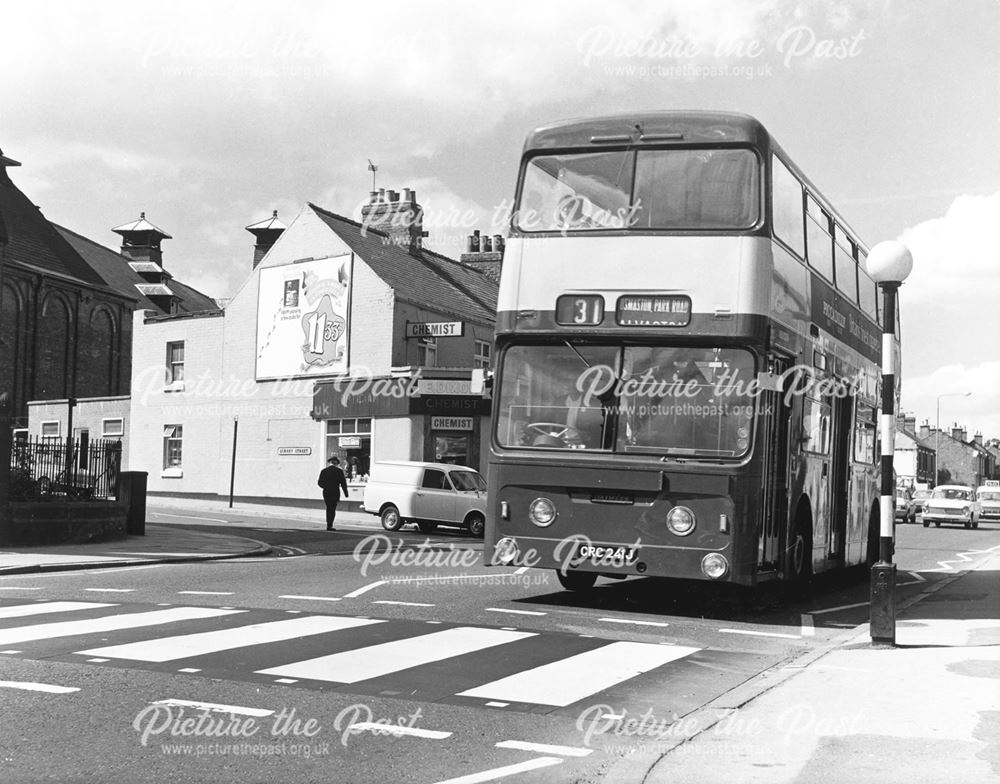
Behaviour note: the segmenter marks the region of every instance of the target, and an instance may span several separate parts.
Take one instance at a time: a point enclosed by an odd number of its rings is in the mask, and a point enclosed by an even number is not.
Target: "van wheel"
[[[483,516],[479,514],[476,514],[469,517],[467,521],[467,525],[470,535],[477,538],[483,538],[485,531],[485,520]]]
[[[403,521],[399,514],[398,510],[395,506],[390,504],[385,507],[381,513],[381,523],[384,529],[390,531],[397,531],[403,525]]]
[[[419,521],[417,524],[419,529],[422,533],[429,534],[434,532],[438,527],[436,523],[432,522],[423,521]]]
[[[583,591],[591,589],[596,584],[597,573],[580,571],[569,570],[565,572],[558,570],[556,572],[559,581],[565,589],[573,591]]]

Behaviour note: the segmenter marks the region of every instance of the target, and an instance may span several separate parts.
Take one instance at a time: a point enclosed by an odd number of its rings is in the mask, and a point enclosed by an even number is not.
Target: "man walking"
[[[328,459],[329,465],[320,472],[317,484],[322,488],[324,501],[326,506],[326,516],[327,530],[334,530],[333,525],[336,513],[336,509],[340,499],[340,492],[342,488],[344,496],[348,497],[348,490],[345,475],[339,466],[339,459],[334,456]]]

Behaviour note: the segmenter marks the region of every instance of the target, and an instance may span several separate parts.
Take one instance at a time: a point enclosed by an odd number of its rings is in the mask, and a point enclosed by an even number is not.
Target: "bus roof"
[[[764,144],[770,137],[760,122],[749,115],[729,112],[689,111],[665,111],[661,112],[641,112],[594,118],[584,118],[561,121],[538,129],[528,135],[524,151],[572,147],[588,147],[594,144],[678,141],[697,143],[710,143],[714,142]],[[638,125],[640,132],[639,139],[633,137]]]

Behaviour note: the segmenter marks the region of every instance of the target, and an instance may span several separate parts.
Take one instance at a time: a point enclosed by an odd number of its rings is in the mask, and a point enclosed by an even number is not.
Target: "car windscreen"
[[[484,478],[476,472],[468,471],[451,471],[450,477],[455,487],[458,491],[486,491],[486,483]]]
[[[935,490],[932,497],[935,499],[954,500],[970,500],[970,491],[968,490],[951,488],[940,488]]]

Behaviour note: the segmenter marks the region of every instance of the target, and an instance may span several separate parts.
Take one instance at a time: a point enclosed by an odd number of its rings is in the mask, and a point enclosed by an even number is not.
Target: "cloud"
[[[906,299],[911,306],[957,302],[964,308],[983,308],[983,314],[996,314],[996,304],[1000,299],[1000,246],[996,238],[996,228],[1000,223],[1000,191],[988,196],[963,195],[956,198],[944,216],[921,223],[904,231],[901,238],[911,251],[914,261],[913,272],[905,284]]]

